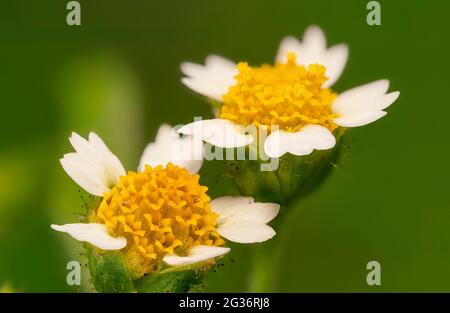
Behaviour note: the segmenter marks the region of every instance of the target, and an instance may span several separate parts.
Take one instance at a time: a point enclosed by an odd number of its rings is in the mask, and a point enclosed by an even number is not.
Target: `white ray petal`
[[[108,191],[117,181],[119,176],[125,175],[125,170],[120,161],[108,148],[100,138],[94,133],[89,133],[89,140],[85,139],[73,132],[69,139],[76,152],[65,154],[60,161],[63,167],[70,177],[81,187],[93,195],[102,196],[104,192]]]
[[[344,127],[356,127],[366,125],[376,121],[386,115],[387,115],[387,112],[383,111],[376,111],[372,112],[367,112],[367,113],[350,116],[342,117],[334,119],[334,122],[338,125]]]
[[[280,204],[272,203],[263,203],[255,202],[253,198],[249,197],[234,197],[227,196],[217,198],[211,201],[211,207],[213,211],[219,215],[217,221],[218,225],[217,230],[220,235],[225,238],[232,241],[242,243],[249,243],[262,242],[271,238],[275,235],[275,231],[269,226],[265,224],[269,222],[279,213]]]
[[[304,155],[308,155],[313,152],[314,149],[319,150],[326,150],[335,146],[336,140],[333,134],[326,128],[319,125],[310,124],[301,128],[299,131],[295,132],[277,131],[273,132],[269,135],[264,143],[264,149],[266,154],[271,157],[279,157],[287,153],[300,156]]]
[[[174,254],[166,255],[163,259],[163,261],[172,266],[183,266],[197,263],[205,261],[225,254],[229,252],[231,248],[208,246],[200,245],[192,248],[189,252],[189,256],[178,256]]]
[[[312,50],[316,51],[320,51],[325,50],[327,46],[325,34],[324,33],[320,27],[316,25],[311,25],[305,30],[302,44],[306,47]]]
[[[242,222],[228,222],[221,225],[217,228],[218,233],[223,237],[231,241],[238,243],[256,243],[263,242],[272,238],[276,233],[273,228],[265,224],[260,223]]]
[[[211,119],[207,120],[202,120],[193,122],[182,127],[177,132],[187,135],[191,135],[215,146],[223,148],[233,148],[245,146],[253,142],[253,136],[246,134],[244,134],[242,128],[225,119]]]
[[[147,164],[153,167],[160,165],[165,166],[170,162],[174,164],[187,169],[192,173],[197,173],[201,167],[203,162],[203,143],[201,139],[193,136],[187,135],[181,138],[176,130],[168,124],[164,124],[159,127],[155,142],[150,143],[145,149],[141,158],[140,163],[139,170],[143,171],[145,164]]]
[[[332,86],[339,78],[344,70],[348,57],[349,52],[348,50],[348,46],[344,44],[339,44],[329,48],[322,56],[318,63],[323,64],[326,68],[326,76],[329,77],[327,81],[323,83],[323,88],[328,88]]]
[[[223,96],[227,93],[229,88],[236,83],[234,78],[238,72],[236,66],[236,64],[222,57],[215,55],[209,55],[205,61],[205,65],[201,65],[188,62],[181,63],[181,70],[186,77],[182,77],[182,83],[194,91],[205,96],[220,102],[223,102]]]
[[[211,201],[211,207],[213,211],[219,214],[217,221],[219,224],[227,222],[235,222],[244,221],[264,224],[269,222],[274,218],[275,218],[279,211],[280,205],[275,203],[269,203],[255,202],[252,197],[245,197],[239,196],[235,197],[231,196],[222,196]]]
[[[338,44],[327,49],[326,40],[324,33],[318,26],[311,26],[305,31],[302,42],[293,37],[287,37],[283,39],[280,45],[276,59],[279,62],[286,62],[288,53],[292,52],[296,54],[298,64],[306,65],[318,63],[324,65],[326,68],[326,75],[329,79],[322,85],[326,88],[331,87],[339,78],[343,71],[348,58],[348,47],[344,44]]]
[[[365,125],[373,122],[387,114],[383,110],[390,106],[400,95],[398,91],[387,93],[389,86],[389,80],[378,80],[346,91],[339,95],[334,101],[332,105],[333,112],[340,116],[334,119],[334,121],[337,125],[347,127],[355,127]]]
[[[101,167],[97,167],[88,160],[77,153],[69,153],[64,155],[60,162],[62,166],[68,175],[80,186],[89,193],[93,195],[102,196],[105,192],[109,191],[109,187],[104,181],[104,176]]]
[[[74,224],[56,225],[50,225],[54,230],[66,233],[73,237],[75,239],[79,241],[87,242],[103,250],[119,250],[123,248],[127,245],[127,240],[123,237],[114,237],[109,234],[107,228],[104,224],[92,223],[72,223]]]

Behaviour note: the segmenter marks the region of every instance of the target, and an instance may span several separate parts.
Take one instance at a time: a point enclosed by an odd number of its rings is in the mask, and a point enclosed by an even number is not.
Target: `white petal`
[[[110,189],[104,181],[103,177],[103,173],[101,172],[101,168],[95,166],[77,153],[69,153],[64,155],[60,162],[62,166],[68,175],[79,185],[83,187],[87,191],[91,194],[101,196]]]
[[[192,173],[197,173],[201,167],[203,162],[203,143],[201,139],[196,137],[187,135],[181,138],[175,129],[169,125],[164,124],[159,127],[155,142],[149,144],[145,149],[141,158],[140,163],[139,170],[143,171],[145,164],[147,164],[153,167],[160,165],[165,166],[170,162],[179,166],[187,169]]]
[[[280,204],[272,203],[264,203],[254,202],[254,199],[250,197],[232,197],[226,196],[215,199],[211,201],[211,207],[213,211],[219,214],[217,232],[223,237],[234,242],[245,243],[249,243],[262,242],[271,238],[275,235],[275,231],[269,226],[265,224],[269,222],[279,213]]]
[[[220,102],[223,102],[223,96],[227,93],[229,88],[236,83],[234,78],[238,73],[236,66],[236,64],[224,58],[214,55],[206,57],[205,65],[201,65],[187,62],[181,64],[181,70],[187,77],[182,78],[182,82],[188,87],[196,92]]]
[[[211,201],[211,207],[213,211],[220,215],[217,221],[219,225],[226,222],[239,222],[244,221],[264,224],[269,222],[274,218],[275,218],[279,211],[280,205],[276,203],[265,203],[255,202],[252,197],[245,197],[239,196],[235,197],[231,196],[222,196]]]
[[[273,228],[265,224],[258,223],[240,222],[230,222],[219,226],[217,229],[218,233],[223,237],[231,241],[239,243],[254,243],[263,242],[272,238],[276,233]]]
[[[317,63],[322,64],[326,67],[326,75],[328,79],[323,85],[324,88],[328,88],[332,86],[339,78],[344,70],[348,57],[349,52],[348,50],[348,46],[344,44],[338,44],[329,48],[322,56]]]
[[[108,160],[108,167],[107,174],[110,185],[116,184],[118,177],[126,174],[126,171],[118,157],[112,153],[103,141],[96,133],[90,132],[88,137],[89,141],[96,149],[102,153],[104,158]]]
[[[233,148],[245,146],[253,142],[253,136],[244,134],[242,128],[225,119],[210,119],[208,120],[200,120],[186,125],[179,129],[178,132],[187,135],[191,135],[197,138],[201,138],[206,142],[218,147],[227,148]]]
[[[326,38],[324,33],[320,27],[316,25],[310,25],[305,31],[303,36],[303,40],[302,44],[307,48],[316,51],[322,51],[326,49]]]
[[[81,187],[93,195],[102,196],[104,192],[108,191],[117,181],[119,176],[125,175],[125,170],[117,157],[113,154],[99,137],[94,133],[89,133],[89,141],[83,138],[76,133],[72,133],[72,135],[69,139],[76,152],[65,154],[60,161],[63,167],[70,177]]]
[[[335,138],[331,132],[327,128],[314,124],[310,124],[303,127],[298,131],[296,132],[276,131],[271,133],[267,138],[264,144],[265,153],[271,157],[279,157],[287,153],[289,153],[300,156],[312,153],[314,149],[319,150],[324,150],[329,149],[335,146],[336,142]]]
[[[288,53],[292,52],[296,54],[298,64],[306,65],[318,63],[324,65],[326,68],[326,75],[328,79],[323,85],[324,88],[331,87],[338,79],[343,71],[348,58],[348,47],[344,44],[338,44],[327,49],[326,40],[324,33],[318,26],[311,26],[305,31],[302,42],[293,37],[287,37],[283,39],[280,45],[276,60],[279,62],[286,62]]]
[[[332,111],[340,116],[334,119],[334,121],[337,125],[347,127],[355,127],[365,125],[373,122],[387,114],[383,110],[390,106],[398,97],[400,93],[398,91],[389,93],[387,93],[389,86],[389,80],[381,80],[363,85],[346,91],[339,95],[334,101],[332,105]]]
[[[107,228],[104,224],[92,223],[72,223],[74,224],[56,225],[51,225],[51,228],[58,231],[67,233],[75,239],[79,241],[87,242],[103,250],[119,250],[125,247],[127,244],[126,238],[122,237],[114,237],[109,234]]]
[[[374,112],[369,112],[352,116],[343,117],[334,119],[334,122],[338,125],[344,127],[356,127],[366,125],[371,123],[379,119],[387,114],[387,112],[383,111],[376,111]]]
[[[229,252],[230,248],[221,247],[207,246],[200,245],[194,247],[189,251],[189,255],[187,256],[167,255],[162,260],[169,265],[176,266],[183,266],[198,263],[213,258],[220,256]]]

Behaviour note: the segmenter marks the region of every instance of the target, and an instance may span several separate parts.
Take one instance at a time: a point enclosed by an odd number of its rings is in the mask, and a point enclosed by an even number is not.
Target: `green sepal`
[[[182,293],[190,291],[194,287],[198,285],[202,280],[205,271],[198,268],[186,267],[184,268],[169,268],[162,271],[149,274],[135,281],[135,285],[137,292],[144,293]]]
[[[196,264],[191,266],[179,267],[169,267],[134,280],[132,274],[127,267],[121,252],[117,251],[101,251],[86,243],[87,255],[91,279],[91,283],[97,292],[110,293],[127,293],[131,292],[146,293],[180,293],[187,292],[196,287],[202,282],[203,277],[210,269],[212,265],[206,264]]]
[[[117,251],[100,251],[87,244],[87,254],[90,273],[92,283],[97,292],[114,293],[124,293],[135,292],[135,290],[130,272],[125,263],[121,252]]]

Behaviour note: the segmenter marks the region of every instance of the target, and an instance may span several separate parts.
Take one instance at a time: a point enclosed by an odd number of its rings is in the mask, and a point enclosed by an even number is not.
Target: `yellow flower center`
[[[186,255],[191,247],[199,245],[222,246],[224,242],[216,230],[216,220],[218,215],[212,212],[210,206],[210,197],[206,194],[207,188],[199,184],[199,176],[191,174],[185,169],[169,163],[167,167],[159,166],[153,168],[147,165],[144,171],[139,173],[130,171],[127,175],[119,178],[119,183],[105,194],[91,221],[105,224],[113,236],[124,236],[127,240],[127,245],[122,251],[128,264],[134,275],[139,276],[156,270],[162,263],[162,258],[167,254]]]
[[[307,124],[319,124],[333,131],[337,126],[332,120],[337,116],[331,112],[331,104],[337,95],[330,89],[321,87],[327,79],[324,66],[317,64],[310,64],[307,69],[304,65],[296,65],[296,55],[289,52],[287,64],[278,63],[273,66],[265,65],[255,68],[242,61],[237,66],[239,73],[235,77],[237,83],[229,89],[228,93],[224,97],[224,103],[221,109],[220,117],[244,126],[251,125],[266,126],[270,132],[271,125],[278,125],[280,129],[287,131],[294,132]]]

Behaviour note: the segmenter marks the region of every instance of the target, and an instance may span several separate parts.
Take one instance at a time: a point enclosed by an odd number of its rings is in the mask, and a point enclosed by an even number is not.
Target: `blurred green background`
[[[91,129],[100,134],[128,168],[135,168],[143,148],[153,138],[160,123],[178,124],[191,121],[193,115],[212,116],[203,98],[193,94],[181,85],[179,64],[186,60],[201,62],[211,52],[236,60],[246,60],[253,64],[272,62],[280,40],[287,35],[301,36],[308,25],[317,23],[325,30],[330,44],[345,42],[350,46],[350,58],[346,70],[334,89],[339,91],[381,78],[390,78],[392,90],[401,90],[401,95],[386,117],[371,125],[349,131],[346,140],[348,147],[327,181],[313,194],[292,204],[289,209],[296,212],[281,226],[283,234],[278,242],[283,250],[278,291],[450,291],[450,260],[449,149],[446,126],[450,110],[447,96],[450,48],[448,39],[450,3],[442,0],[416,1],[381,1],[382,26],[367,26],[366,0],[342,1],[213,1],[209,0],[171,1],[93,1],[81,0],[82,25],[70,27],[66,23],[66,1],[3,0],[0,12],[0,95],[1,101],[0,150],[0,286],[8,284],[17,291],[77,291],[65,284],[66,262],[79,258],[80,246],[68,237],[51,231],[50,223],[76,222],[86,196],[64,172],[58,162],[63,153],[71,151],[67,138],[73,129],[85,136]],[[224,259],[224,266],[210,275],[204,287],[206,291],[248,291],[251,247],[233,245],[233,253]],[[382,285],[370,287],[366,283],[366,263],[372,260],[380,261],[382,269]]]

